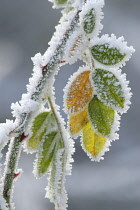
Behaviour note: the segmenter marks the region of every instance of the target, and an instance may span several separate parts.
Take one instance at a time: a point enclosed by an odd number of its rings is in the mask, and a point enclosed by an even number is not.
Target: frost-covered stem
[[[20,138],[21,140],[21,135],[12,139],[10,144],[9,149],[7,156],[6,164],[5,173],[4,185],[3,196],[6,201],[7,205],[8,208],[11,209],[11,202],[12,190],[14,178],[14,174],[16,169],[18,160],[20,155],[21,149],[21,145]]]
[[[34,94],[32,95],[31,99],[36,101],[38,100],[40,95],[41,95],[41,92],[46,84],[52,73],[54,73],[55,69],[60,62],[61,64],[62,57],[64,53],[64,49],[70,36],[74,30],[79,21],[79,17],[80,9],[76,14],[74,18],[71,22],[68,29],[66,31],[63,35],[63,37],[60,44],[56,45],[56,49],[54,49],[54,51],[53,55],[50,59],[50,60],[46,65],[42,67],[42,71],[43,77],[40,82],[36,88],[36,90]]]
[[[19,135],[13,139],[10,143],[9,150],[7,157],[7,162],[6,164],[4,177],[3,196],[8,204],[8,208],[11,209],[11,199],[13,184],[15,170],[17,166],[18,159],[20,155],[21,151],[21,139],[24,132],[24,128],[25,128],[28,121],[28,117],[29,119],[31,115],[31,113],[23,113],[21,116],[21,122],[19,126],[20,130],[20,132],[17,127],[17,129],[19,133]],[[36,87],[36,91],[32,94],[31,99],[35,101],[39,101],[39,97],[41,94],[49,79],[51,74],[54,73],[55,70],[57,66],[61,61],[64,53],[64,49],[69,38],[71,34],[74,30],[79,21],[79,15],[80,11],[77,11],[76,15],[74,17],[65,33],[63,35],[61,40],[62,41],[57,44],[52,57],[51,57],[49,61],[46,65],[42,67],[42,78]],[[52,106],[52,102],[50,105]],[[58,125],[59,127],[59,123],[58,121]],[[24,121],[24,126],[23,124]]]
[[[48,101],[51,109],[53,113],[58,126],[59,131],[62,139],[63,139],[63,135],[60,122],[59,121],[57,114],[55,110],[55,108],[51,99],[51,97],[48,97]],[[64,146],[64,145],[63,144],[63,146]]]

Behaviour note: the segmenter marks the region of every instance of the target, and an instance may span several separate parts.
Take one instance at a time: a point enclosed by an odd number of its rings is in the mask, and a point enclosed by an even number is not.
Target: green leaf
[[[31,151],[36,151],[39,147],[41,141],[46,132],[51,131],[53,131],[57,129],[57,124],[54,117],[52,112],[44,112],[40,114],[36,117],[35,118],[33,122],[33,125],[31,129],[32,131],[32,135],[29,139],[27,143],[27,146],[33,150]]]
[[[96,21],[95,17],[96,19],[95,10],[92,8],[84,17],[83,27],[85,32],[88,34],[92,33],[95,27],[95,19]]]
[[[123,60],[126,54],[125,53],[121,53],[121,51],[114,47],[111,47],[109,43],[104,43],[106,44],[99,44],[95,45],[92,47],[91,48],[91,53],[95,60],[96,60],[101,63],[105,65],[113,65],[117,64]]]
[[[114,110],[104,105],[97,97],[98,96],[94,96],[90,102],[88,108],[88,109],[90,120],[94,129],[100,134],[105,137],[108,137],[110,135],[113,123],[114,123]]]
[[[36,135],[38,131],[42,126],[42,125],[48,116],[48,114],[51,112],[44,112],[35,117],[33,124],[32,131],[34,136],[35,135]]]
[[[95,70],[92,76],[93,81],[94,85],[94,89],[95,89],[99,99],[103,102],[108,106],[114,109],[117,109],[124,108],[124,105],[125,99],[123,90],[119,80],[118,79],[112,72],[101,69],[95,69]]]
[[[50,199],[50,201],[54,203],[55,207],[55,209],[62,209],[63,206],[63,209],[67,209],[67,196],[65,186],[66,173],[67,163],[67,158],[66,151],[63,147],[62,150],[60,147],[57,152],[53,160],[52,165],[50,172],[50,175],[48,181],[48,185],[46,189],[47,191],[46,197]]]
[[[68,0],[56,0],[56,3],[59,5],[65,4],[67,1]]]
[[[35,162],[35,169],[34,171],[36,176],[39,177],[40,177],[45,174],[48,170],[48,168],[53,160],[58,150],[59,149],[64,147],[63,140],[55,118],[53,113],[51,112],[50,112],[44,122],[41,129],[40,136],[40,142],[38,144],[38,148],[37,159]]]
[[[51,162],[53,157],[59,148],[61,148],[63,144],[60,135],[59,131],[55,131],[53,132],[52,132],[44,136],[44,140],[42,142],[40,146],[40,150],[38,154],[37,169],[38,170],[37,172],[39,176],[40,176],[46,172]]]

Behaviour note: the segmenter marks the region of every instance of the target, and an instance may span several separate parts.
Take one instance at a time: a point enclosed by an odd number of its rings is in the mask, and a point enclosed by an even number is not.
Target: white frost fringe
[[[78,69],[77,72],[76,72],[72,75],[71,76],[69,79],[68,83],[67,84],[64,88],[63,90],[64,94],[63,99],[64,103],[64,107],[63,109],[65,113],[70,115],[70,116],[78,114],[80,112],[86,108],[84,107],[77,112],[76,111],[73,115],[69,109],[68,111],[67,104],[67,96],[69,91],[69,87],[70,88],[72,84],[80,74],[86,71],[92,71],[90,67],[87,65],[84,66],[84,65]]]
[[[104,16],[103,15],[102,9],[104,5],[104,0],[87,0],[87,1],[84,6],[83,5],[82,12],[80,14],[80,26],[83,26],[84,16],[93,8],[95,11],[95,27],[92,33],[88,34],[86,34],[83,28],[84,27],[81,27],[82,33],[83,34],[88,38],[92,38],[96,39],[94,38],[99,35],[99,34],[103,28],[103,24],[102,26],[101,21],[102,20]]]
[[[50,201],[54,203],[55,205],[55,209],[58,210],[66,210],[67,208],[67,200],[68,200],[66,191],[65,187],[66,175],[71,175],[71,171],[72,167],[71,162],[72,164],[73,160],[72,156],[75,150],[74,147],[74,142],[70,137],[66,129],[65,128],[65,124],[63,119],[59,113],[60,112],[56,111],[57,118],[59,119],[60,124],[63,137],[64,148],[58,150],[52,163],[52,166],[49,173],[48,184],[47,188],[46,189],[46,197],[50,199]],[[57,105],[57,111],[59,107]]]
[[[55,210],[66,210],[67,208],[67,194],[65,188],[65,178],[66,174],[65,172],[64,153],[64,149],[59,149],[57,152],[54,164],[54,167],[51,168],[53,169],[51,170],[55,170],[54,178],[53,176],[51,178],[53,171],[52,172],[50,175],[49,185],[47,189],[46,188],[47,192],[46,197],[48,197],[52,203],[53,202],[55,205]],[[54,179],[52,181],[52,178]],[[54,168],[55,166],[55,169]]]
[[[50,170],[50,175],[48,179],[48,185],[46,189],[46,197],[50,199],[50,201],[54,203],[55,205],[55,210],[66,210],[68,206],[67,207],[67,202],[68,198],[67,197],[67,193],[65,187],[66,175],[70,175],[71,173],[71,167],[72,157],[71,159],[70,154],[67,153],[67,149],[69,148],[62,148],[57,151],[55,158],[53,161],[53,165],[54,164]]]
[[[78,10],[74,10],[70,12],[68,13],[70,14],[64,15],[61,19],[59,23],[61,23],[56,27],[56,31],[49,44],[50,46],[46,52],[42,55],[38,52],[32,59],[34,66],[32,76],[29,80],[29,85],[27,85],[27,93],[22,95],[21,101],[14,103],[13,102],[11,106],[13,117],[17,118],[16,119],[16,124],[20,124],[20,118],[23,113],[27,113],[27,114],[35,111],[40,108],[40,104],[45,104],[46,100],[48,96],[48,92],[49,88],[52,83],[52,79],[54,74],[58,71],[58,67],[52,70],[52,75],[50,76],[46,86],[44,88],[42,92],[39,97],[38,101],[32,100],[32,96],[37,90],[36,88],[43,76],[42,71],[42,67],[46,66],[54,54],[54,53],[57,49],[57,48],[62,42],[62,37],[70,27],[70,21],[72,21],[74,17]],[[59,59],[59,54],[58,57]]]
[[[128,87],[129,83],[130,82],[126,80],[126,75],[124,72],[122,75],[122,71],[121,69],[117,69],[113,68],[108,70],[101,68],[109,75],[110,72],[114,74],[114,75],[118,80],[119,82],[115,85],[118,86],[116,85],[121,85],[122,91],[122,96],[123,96],[125,100],[124,102],[124,106],[123,108],[114,106],[114,108],[112,104],[107,103],[107,101],[102,99],[99,92],[98,94],[96,91],[96,85],[95,85],[93,80],[91,76],[90,80],[91,78],[91,83],[93,86],[94,91],[97,96],[99,99],[100,100],[105,104],[110,107],[122,114],[127,112],[131,104],[131,101],[130,100],[133,94],[132,95],[131,89],[132,88]]]
[[[81,59],[81,52],[84,52],[88,43],[87,39],[83,36],[83,34],[82,30],[78,27],[77,28],[74,32],[70,37],[69,41],[66,45],[65,54],[63,58],[66,63],[72,64],[76,62],[79,59]]]
[[[72,0],[68,0],[63,4],[59,4],[58,5],[57,0],[48,0],[53,3],[53,4],[52,8],[57,9],[65,7],[71,3],[72,2],[74,1]]]
[[[79,141],[81,141],[81,145],[83,149],[85,152],[86,154],[87,152],[87,154],[91,160],[91,161],[100,162],[100,160],[104,160],[104,157],[101,156],[105,155],[105,152],[109,151],[109,147],[111,146],[111,141],[108,139],[106,139],[106,142],[101,152],[97,155],[96,156],[91,154],[91,153],[87,151],[83,143],[83,140],[81,136],[81,140]]]
[[[101,156],[105,155],[105,152],[109,151],[109,147],[111,146],[111,142],[119,139],[119,134],[116,132],[119,131],[120,123],[120,115],[116,112],[118,111],[115,111],[114,122],[112,126],[110,135],[106,140],[106,141],[105,145],[100,153],[96,156],[94,156],[87,151],[83,143],[82,136],[81,139],[81,144],[83,149],[87,154],[91,160],[91,161],[100,162],[100,160],[104,160],[104,157]],[[96,129],[92,126],[94,131],[98,134],[100,135]]]
[[[127,43],[124,39],[124,37],[119,37],[118,40],[114,34],[111,34],[110,38],[109,36],[110,35],[106,34],[104,35],[100,38],[92,39],[90,42],[89,47],[93,47],[94,45],[98,45],[109,44],[109,48],[115,48],[119,50],[122,54],[126,54],[122,61],[114,65],[106,65],[99,63],[94,57],[94,61],[95,67],[108,69],[117,68],[115,69],[125,66],[127,60],[128,61],[132,55],[135,51],[133,47],[132,46],[128,47],[127,44]]]

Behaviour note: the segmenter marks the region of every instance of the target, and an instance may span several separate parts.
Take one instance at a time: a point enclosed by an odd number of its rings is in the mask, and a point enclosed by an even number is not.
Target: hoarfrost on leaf
[[[74,143],[70,136],[75,138],[82,133],[81,142],[83,148],[92,161],[100,161],[105,152],[108,151],[112,141],[118,139],[118,134],[116,133],[119,129],[120,123],[120,116],[117,112],[124,113],[129,109],[131,94],[126,75],[119,70],[131,56],[134,51],[133,47],[128,47],[123,37],[117,38],[112,33],[111,37],[104,35],[100,38],[97,38],[102,28],[101,21],[103,17],[102,9],[104,5],[104,0],[50,0],[53,4],[53,8],[64,8],[62,12],[62,17],[50,42],[47,51],[42,55],[38,52],[32,59],[34,67],[32,76],[29,80],[29,85],[27,85],[27,93],[22,95],[21,101],[11,104],[13,117],[15,117],[15,122],[6,120],[6,123],[0,124],[0,152],[11,137],[12,137],[6,159],[6,165],[2,187],[4,198],[6,197],[7,205],[12,207],[11,200],[13,186],[13,182],[20,173],[17,166],[21,150],[22,145],[27,153],[37,152],[33,172],[37,179],[46,174],[50,175],[49,176],[47,191],[46,195],[55,205],[56,210],[67,210],[67,193],[65,187],[66,175],[70,175],[72,167],[74,148]],[[68,132],[65,126],[64,121],[60,114],[59,109],[55,102],[54,91],[53,87],[56,75],[63,64],[71,64],[77,61],[79,58],[87,64],[81,68],[75,73],[71,77],[64,91],[64,108],[69,120]],[[1,192],[0,197],[0,209],[6,210],[6,204]],[[46,102],[50,108],[46,109]],[[2,154],[0,153],[0,159]]]
[[[96,1],[98,0],[88,0],[84,5],[80,14],[80,24],[83,31],[83,35],[84,33],[87,38],[95,38],[99,34],[103,27],[101,23],[101,21],[103,18],[103,14],[102,9],[104,5],[104,0]]]
[[[118,68],[124,66],[126,62],[127,61],[129,60],[133,52],[135,51],[132,46],[130,47],[127,46],[127,42],[125,42],[123,37],[119,37],[118,40],[114,34],[113,35],[112,33],[110,38],[109,35],[104,35],[100,38],[94,39],[90,41],[90,45],[89,45],[91,49],[91,53],[94,59],[95,65],[96,67],[101,68],[111,68],[113,67]]]
[[[49,174],[48,185],[46,189],[46,197],[50,199],[50,201],[54,203],[55,205],[55,209],[58,210],[66,210],[67,208],[67,202],[68,198],[67,197],[67,193],[65,187],[66,175],[70,175],[71,173],[71,162],[73,162],[72,155],[74,151],[73,148],[73,142],[71,138],[70,140],[69,134],[67,137],[65,136],[67,133],[65,129],[63,135],[67,138],[62,139],[64,140],[64,145],[63,147],[58,149],[52,161],[52,163]]]
[[[94,130],[99,134],[105,137],[109,137],[111,133],[112,127],[112,126],[114,123],[114,114],[115,114],[114,110],[106,106],[98,99],[96,95],[94,95],[94,96],[90,102],[88,108],[88,109],[90,120]]]
[[[81,143],[84,150],[91,159],[93,161],[100,162],[98,161],[105,159],[102,157],[105,153],[105,152],[109,151],[109,146],[111,145],[109,139],[98,134],[93,130],[90,123],[89,123],[84,127],[81,139]]]
[[[78,71],[75,73],[73,75],[69,80],[69,82],[66,87],[65,90],[64,100],[65,104],[65,109],[66,113],[71,114],[75,114],[83,110],[87,105],[91,99],[93,95],[93,88],[91,84],[90,78],[90,74],[91,72],[90,67],[86,66],[82,66],[84,67],[80,67]]]
[[[121,112],[121,113],[126,112],[129,107],[131,95],[130,88],[128,88],[128,81],[126,81],[125,75],[121,74],[120,70],[114,71],[109,71],[102,69],[95,69],[95,70],[92,75],[92,79],[94,88],[96,92],[97,96],[105,105],[110,107]]]
[[[24,146],[26,151],[31,153],[37,151],[38,151],[41,142],[45,135],[47,135],[49,133],[57,131],[58,127],[53,114],[52,111],[50,111],[46,110],[46,111],[39,114],[34,118],[34,121],[29,124],[29,127],[28,127],[26,132],[29,133],[31,128],[31,134],[30,132],[28,137],[29,138],[27,138]]]
[[[76,62],[78,58],[79,59],[83,59],[81,57],[81,52],[84,52],[86,48],[87,42],[87,38],[86,40],[82,33],[81,29],[78,27],[77,26],[77,30],[70,36],[69,41],[66,45],[65,52],[64,57],[63,55],[63,60],[67,63],[72,64]]]
[[[69,116],[69,127],[70,133],[74,139],[75,138],[78,136],[79,136],[79,135],[84,127],[85,127],[88,122],[89,122],[88,113],[87,106],[86,109],[75,115]]]

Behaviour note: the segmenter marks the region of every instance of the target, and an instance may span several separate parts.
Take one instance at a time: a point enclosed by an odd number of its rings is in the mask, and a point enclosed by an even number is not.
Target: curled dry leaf
[[[75,54],[75,53],[78,49],[79,45],[83,44],[82,43],[82,37],[83,39],[82,35],[79,35],[72,46],[70,50],[69,57],[73,57]]]

